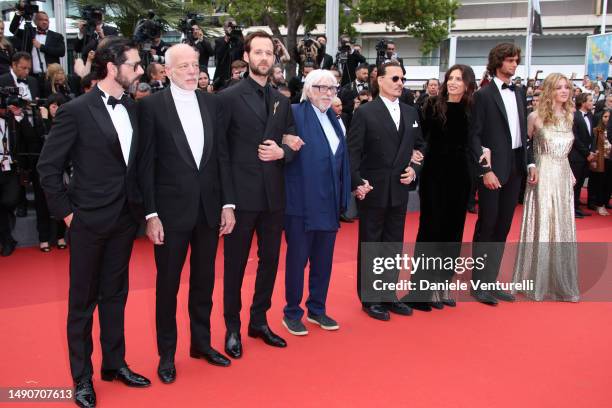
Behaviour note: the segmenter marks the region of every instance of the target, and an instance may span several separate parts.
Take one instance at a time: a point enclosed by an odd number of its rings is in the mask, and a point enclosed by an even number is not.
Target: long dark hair
[[[441,86],[438,96],[433,100],[431,101],[433,108],[433,113],[441,119],[444,124],[446,119],[448,96],[448,91],[447,82],[449,79],[451,73],[456,70],[460,71],[462,75],[462,79],[465,87],[465,91],[462,97],[461,102],[464,106],[468,115],[472,102],[472,96],[476,89],[476,81],[474,72],[470,66],[459,64],[454,64],[445,74],[444,81]]]

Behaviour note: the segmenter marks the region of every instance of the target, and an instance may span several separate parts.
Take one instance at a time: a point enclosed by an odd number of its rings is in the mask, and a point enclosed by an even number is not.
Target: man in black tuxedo
[[[162,382],[171,383],[176,379],[175,357],[177,341],[176,308],[181,272],[191,245],[189,305],[191,336],[190,355],[194,358],[202,358],[216,366],[229,366],[231,361],[211,347],[210,322],[215,274],[215,261],[218,237],[232,231],[235,222],[232,205],[233,201],[224,188],[229,172],[227,168],[219,169],[219,158],[228,155],[224,137],[218,135],[218,99],[209,94],[196,91],[200,65],[198,51],[186,44],[177,44],[166,51],[166,67],[171,86],[139,102],[140,131],[146,141],[142,160],[144,169],[142,183],[147,223],[147,235],[153,243],[157,270],[156,303],[157,346],[160,358],[158,374]]]
[[[385,60],[382,62],[394,61],[392,60],[397,61],[400,65],[402,69],[403,74],[405,75],[406,73],[404,65],[403,60],[402,58],[398,56],[397,50],[395,42],[391,40],[387,40],[387,44],[385,52]]]
[[[224,87],[231,77],[231,66],[233,62],[242,58],[244,51],[244,40],[241,33],[239,36],[234,30],[237,25],[235,19],[229,19],[224,22],[224,36],[216,39],[214,50],[216,67],[213,79],[213,84],[216,90]]]
[[[14,251],[17,243],[11,233],[11,226],[14,215],[14,210],[20,199],[20,192],[19,177],[16,167],[16,161],[18,157],[18,151],[15,134],[9,130],[9,123],[4,119],[5,113],[5,109],[0,109],[0,245],[2,249],[0,256],[10,256]]]
[[[92,68],[100,80],[92,91],[60,107],[44,146],[38,165],[42,185],[47,195],[49,210],[59,219],[64,219],[70,234],[70,276],[68,326],[68,341],[71,371],[75,386],[75,400],[78,406],[95,407],[96,399],[92,381],[93,371],[91,356],[93,350],[92,337],[93,312],[98,306],[102,355],[102,379],[106,381],[118,380],[133,388],[150,386],[149,380],[131,371],[125,361],[124,312],[128,291],[128,268],[134,239],[140,222],[144,217],[142,198],[138,184],[139,148],[140,142],[136,106],[124,93],[143,73],[136,44],[127,39],[117,37],[107,39],[97,51]],[[67,189],[63,181],[63,173],[68,160],[73,164],[73,176]]]
[[[358,66],[355,71],[355,80],[343,86],[339,92],[339,96],[342,102],[343,111],[349,118],[349,122],[352,117],[355,106],[355,100],[361,91],[365,90],[369,90],[369,65],[365,63]]]
[[[100,10],[96,10],[92,13],[95,23],[95,27],[92,33],[87,33],[87,23],[83,21],[79,22],[78,27],[79,27],[79,31],[77,35],[77,39],[74,44],[74,52],[79,53],[85,62],[90,51],[96,51],[100,41],[107,37],[114,36],[118,36],[119,32],[117,28],[108,25],[104,23],[104,13]]]
[[[269,346],[286,347],[286,342],[271,331],[265,315],[270,306],[277,271],[283,225],[285,204],[284,163],[292,159],[294,151],[283,143],[283,135],[295,133],[289,100],[280,94],[266,82],[274,62],[273,41],[270,35],[259,30],[246,36],[244,58],[249,63],[250,73],[248,77],[220,94],[224,115],[224,133],[227,138],[229,158],[220,157],[221,167],[229,166],[231,173],[227,194],[235,199],[236,211],[236,225],[232,233],[224,238],[224,316],[227,329],[225,351],[234,359],[242,356],[242,346],[240,332],[241,288],[254,232],[256,232],[259,258],[253,301],[250,311],[248,336],[262,338]]]
[[[576,109],[573,124],[574,142],[568,157],[569,157],[570,166],[574,175],[576,182],[574,186],[574,196],[575,218],[583,218],[591,215],[581,211],[579,207],[580,201],[580,194],[585,181],[589,173],[589,163],[595,159],[595,155],[596,145],[593,139],[593,118],[591,113],[593,106],[593,99],[591,93],[581,93],[575,98]]]
[[[510,82],[520,61],[520,49],[511,43],[500,43],[489,52],[487,71],[495,77],[492,82],[474,94],[474,106],[472,112],[470,139],[472,154],[477,162],[485,152],[489,161],[478,166],[479,211],[473,239],[473,257],[486,257],[485,267],[479,270],[474,268],[472,275],[474,282],[479,280],[483,283],[494,283],[497,278],[505,244],[511,225],[517,203],[522,179],[529,168],[528,183],[533,184],[537,183],[537,175],[532,152],[528,145],[525,95]],[[480,287],[471,293],[479,302],[495,306],[499,300],[513,301],[514,297],[510,294],[499,290],[488,291]]]
[[[412,308],[394,299],[390,302],[372,302],[365,300],[362,291],[363,274],[370,273],[361,262],[361,244],[367,242],[389,243],[394,246],[398,245],[401,251],[410,184],[414,181],[421,168],[419,163],[411,161],[413,150],[424,150],[424,144],[417,111],[413,108],[399,102],[403,87],[404,79],[401,67],[397,61],[391,61],[380,65],[377,80],[380,91],[379,95],[375,100],[356,109],[348,134],[348,142],[350,157],[352,188],[359,201],[359,234],[357,287],[364,311],[372,318],[385,321],[390,319],[390,312],[402,315],[412,315]],[[397,282],[396,270],[391,278],[393,282]]]
[[[49,18],[46,12],[40,11],[36,13],[34,19],[35,27],[32,27],[30,33],[19,27],[21,20],[22,13],[17,10],[9,28],[10,32],[14,34],[13,42],[17,50],[31,53],[33,61],[32,66],[32,71],[35,76],[43,78],[47,70],[47,65],[55,63],[60,63],[60,58],[65,56],[66,50],[64,36],[49,29]]]
[[[341,37],[341,48],[347,53],[341,52],[337,52],[335,65],[342,70],[341,87],[355,80],[355,69],[361,64],[367,63],[366,58],[361,53],[361,46],[357,44],[352,44],[349,37]],[[341,59],[345,56],[345,60]]]

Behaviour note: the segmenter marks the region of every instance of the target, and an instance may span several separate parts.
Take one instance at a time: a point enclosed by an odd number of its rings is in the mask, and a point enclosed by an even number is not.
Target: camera
[[[350,41],[348,38],[342,38],[341,41],[340,45],[338,46],[337,61],[341,64],[346,64],[348,57],[348,56],[351,52],[352,51]]]
[[[143,45],[143,50],[145,45],[148,43],[148,50],[150,50],[151,41],[156,38],[161,36],[164,27],[163,23],[159,20],[155,18],[155,13],[151,10],[149,10],[146,18],[143,18],[138,21],[135,28],[133,37],[136,42]]]
[[[29,102],[21,96],[19,87],[0,87],[0,109],[6,109],[12,105],[20,108],[24,108],[28,106]]]
[[[192,27],[205,19],[205,15],[191,12],[188,12],[183,18],[179,19],[178,25],[177,27],[179,31],[183,33],[184,37],[184,42],[194,46],[195,43],[195,39],[193,36]]]
[[[22,17],[27,21],[31,21],[34,14],[39,12],[39,6],[32,4],[32,0],[25,0],[22,2],[18,2],[15,6],[15,10],[21,12]],[[46,0],[38,0],[43,2]]]
[[[299,59],[300,65],[302,65],[306,62],[316,64],[318,54],[320,45],[311,34],[307,32],[304,36],[299,42],[297,48]]]
[[[383,64],[388,58],[387,57],[386,52],[388,44],[388,41],[385,39],[380,39],[375,46],[377,58],[376,56],[376,64],[379,65]]]
[[[242,41],[243,35],[244,26],[232,23],[229,23],[227,31],[227,33],[229,37],[230,42],[234,45],[236,45]]]
[[[81,8],[81,19],[85,21],[84,36],[90,38],[94,36],[97,26],[101,24],[103,19],[103,12],[100,8],[90,5],[86,5]]]

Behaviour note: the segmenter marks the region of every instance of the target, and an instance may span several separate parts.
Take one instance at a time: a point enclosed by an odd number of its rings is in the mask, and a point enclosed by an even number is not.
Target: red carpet
[[[473,303],[460,303],[457,308],[427,313],[416,312],[412,317],[393,316],[390,322],[374,321],[361,312],[355,288],[357,226],[344,223],[338,237],[327,311],[342,325],[339,332],[326,332],[306,323],[311,333],[302,339],[289,335],[280,324],[284,302],[284,259],[281,263],[271,311],[268,316],[271,327],[288,340],[288,349],[274,349],[243,334],[245,356],[227,368],[218,368],[188,357],[189,338],[187,312],[187,267],[179,296],[179,346],[177,354],[177,382],[171,385],[162,385],[156,377],[157,357],[155,342],[154,302],[155,272],[151,245],[143,239],[136,242],[131,268],[131,290],[126,311],[127,360],[132,368],[152,379],[152,387],[144,390],[130,389],[119,383],[106,383],[99,379],[100,360],[97,325],[94,334],[94,381],[100,407],[148,406],[161,407],[260,407],[367,406],[454,407],[609,407],[612,396],[610,387],[612,303],[528,303],[502,304],[495,308]],[[0,325],[2,333],[0,352],[0,387],[71,387],[66,344],[67,278],[68,252],[55,250],[45,255],[35,248],[17,249],[13,257],[0,259]],[[612,230],[612,217],[592,216],[576,222],[580,242],[609,242]],[[222,312],[222,252],[220,248],[212,323],[213,346],[222,351],[224,331]],[[253,289],[256,258],[253,250],[243,290],[244,322],[248,321],[248,308]],[[406,241],[414,241],[419,215],[409,213],[406,225]],[[517,240],[521,211],[519,207],[509,239]],[[469,214],[465,240],[471,239],[475,217]],[[14,406],[37,406],[28,402]],[[51,406],[74,406],[57,403]]]

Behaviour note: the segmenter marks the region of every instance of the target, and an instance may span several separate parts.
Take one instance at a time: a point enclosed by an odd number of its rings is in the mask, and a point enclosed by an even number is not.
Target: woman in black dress
[[[469,117],[472,95],[476,88],[475,74],[470,66],[458,64],[451,67],[446,73],[439,95],[428,100],[424,107],[422,126],[427,145],[419,186],[420,204],[420,218],[415,255],[454,257],[459,257],[472,179],[470,166],[476,166],[468,148],[468,139]],[[445,305],[454,306],[456,302],[443,291],[427,291],[415,291],[409,297],[410,305],[417,310],[429,311],[433,307],[440,309]],[[413,276],[414,281],[426,280],[430,282],[443,282],[452,280],[454,270],[435,269],[422,269]]]

